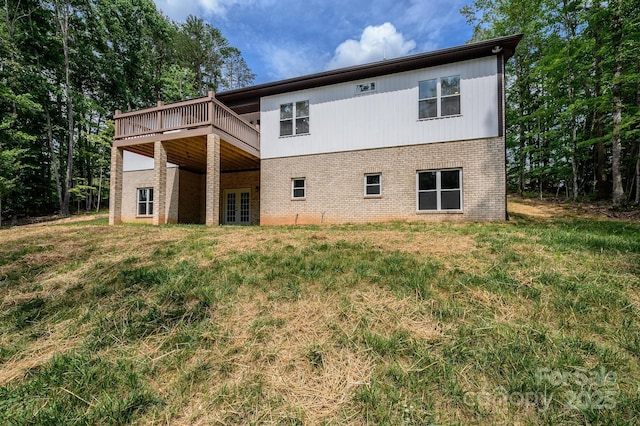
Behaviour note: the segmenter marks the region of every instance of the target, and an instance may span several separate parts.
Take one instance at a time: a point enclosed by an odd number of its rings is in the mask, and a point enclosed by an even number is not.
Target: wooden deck
[[[260,156],[260,134],[257,128],[216,99],[212,92],[206,97],[165,105],[159,102],[157,107],[123,113],[117,110],[114,116],[115,126],[114,147],[118,147],[147,156],[153,156],[152,141],[166,141],[169,145],[169,161],[191,169],[202,169],[205,164],[204,145],[208,134],[215,133],[219,135],[224,143],[221,150],[228,155],[223,155],[222,162],[223,169],[241,169],[255,165]]]

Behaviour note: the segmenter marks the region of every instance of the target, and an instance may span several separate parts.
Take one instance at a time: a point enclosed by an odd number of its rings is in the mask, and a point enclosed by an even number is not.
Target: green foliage
[[[544,0],[527,1],[513,0],[499,2],[479,0],[464,7],[461,12],[474,27],[474,41],[515,33],[523,33],[524,37],[507,67],[507,111],[508,177],[510,187],[522,193],[529,191],[562,194],[568,193],[574,198],[594,195],[602,199],[612,198],[612,183],[619,179],[628,199],[632,199],[638,189],[633,185],[638,179],[635,168],[640,149],[638,140],[640,101],[640,68],[636,57],[640,46],[640,17],[636,0],[621,0],[602,3],[579,0],[559,2]],[[616,97],[620,101],[621,123],[615,121]],[[612,167],[621,160],[621,168]]]
[[[113,139],[113,123],[107,119],[116,110],[137,109],[153,105],[159,100],[170,102],[206,94],[207,90],[235,88],[250,84],[254,78],[237,49],[233,48],[217,29],[192,16],[184,24],[175,24],[159,12],[152,0],[7,0],[0,5],[0,149],[2,153],[0,173],[0,194],[3,215],[34,215],[59,210],[66,214],[70,203],[85,211],[100,207],[98,202],[107,197],[111,146]]]

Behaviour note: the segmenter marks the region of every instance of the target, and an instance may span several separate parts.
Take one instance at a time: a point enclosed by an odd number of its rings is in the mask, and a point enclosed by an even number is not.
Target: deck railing
[[[122,113],[118,110],[114,116],[116,140],[139,138],[209,126],[219,129],[254,148],[259,150],[259,131],[250,123],[238,115],[215,98],[212,92],[206,97],[165,105],[159,102],[157,107],[137,111]]]

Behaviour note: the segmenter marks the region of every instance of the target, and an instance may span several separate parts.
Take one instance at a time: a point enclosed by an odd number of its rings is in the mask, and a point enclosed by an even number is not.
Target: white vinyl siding
[[[263,159],[419,144],[457,140],[469,140],[498,136],[499,123],[498,110],[497,59],[492,56],[418,70],[376,77],[374,90],[364,96],[355,94],[355,85],[368,82],[355,81],[261,98],[261,155]],[[460,114],[426,120],[419,120],[419,81],[441,79],[448,76],[460,76]],[[304,139],[304,143],[293,143],[288,137],[280,137],[280,105],[297,102],[301,99],[309,100],[309,109],[313,119],[313,128]]]

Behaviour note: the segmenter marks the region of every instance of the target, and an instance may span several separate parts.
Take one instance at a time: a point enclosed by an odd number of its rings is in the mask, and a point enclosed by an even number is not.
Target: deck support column
[[[154,141],[154,169],[153,220],[153,224],[156,225],[166,224],[166,194],[167,154],[163,142],[159,141]]]
[[[206,172],[205,199],[206,208],[205,211],[205,222],[207,226],[219,225],[220,188],[220,137],[216,134],[209,134],[207,137],[206,157],[207,161]]]
[[[123,179],[123,149],[113,146],[111,156],[111,167],[109,211],[109,225],[117,225],[122,223],[122,201]]]

